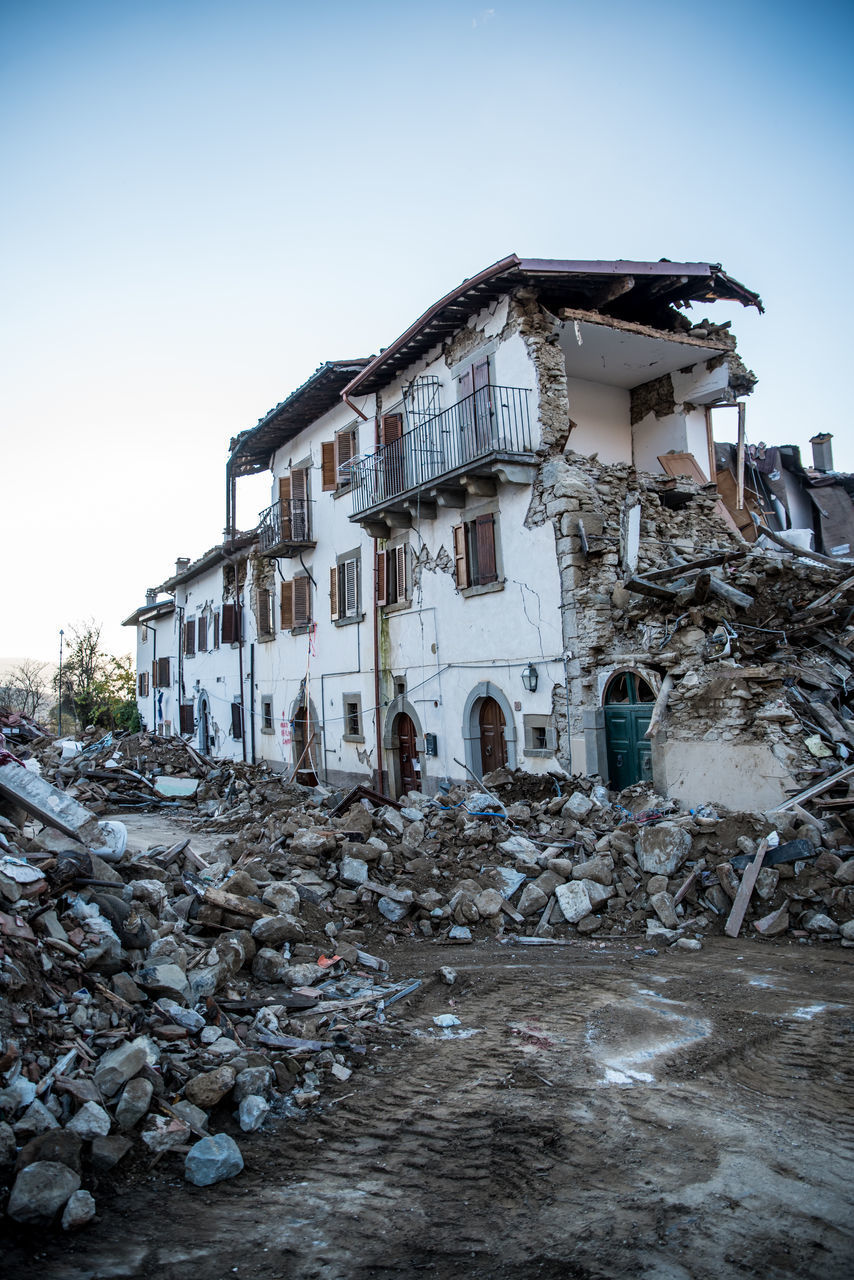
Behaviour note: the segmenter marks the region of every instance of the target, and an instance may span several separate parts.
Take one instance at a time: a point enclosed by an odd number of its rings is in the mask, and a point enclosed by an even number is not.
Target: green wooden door
[[[625,672],[614,678],[606,691],[604,712],[608,762],[611,789],[620,790],[641,781],[652,781],[651,744],[644,737],[650,723],[655,695],[647,682],[633,672]]]

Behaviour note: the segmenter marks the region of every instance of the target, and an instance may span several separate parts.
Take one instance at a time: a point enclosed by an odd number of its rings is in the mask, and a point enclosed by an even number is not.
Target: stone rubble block
[[[635,850],[638,863],[643,871],[652,874],[672,876],[685,860],[692,847],[692,837],[684,828],[672,822],[665,821],[654,825],[647,825],[642,827],[638,836]]]
[[[554,893],[558,906],[563,917],[568,923],[574,924],[586,916],[593,914],[592,906],[587,888],[582,881],[571,881],[556,887]]]
[[[8,1215],[19,1223],[49,1224],[81,1185],[80,1175],[66,1165],[50,1161],[39,1161],[25,1167],[18,1175],[12,1188],[7,1208]]]
[[[193,1145],[187,1155],[185,1162],[185,1179],[196,1186],[205,1187],[236,1176],[244,1169],[244,1161],[237,1143],[229,1136],[224,1133],[204,1138]]]

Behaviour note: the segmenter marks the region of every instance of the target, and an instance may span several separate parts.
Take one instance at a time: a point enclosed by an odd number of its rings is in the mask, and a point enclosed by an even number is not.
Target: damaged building
[[[747,448],[743,406],[756,381],[737,353],[728,321],[691,320],[685,312],[720,302],[762,307],[758,296],[711,263],[533,261],[511,256],[473,276],[433,305],[377,357],[330,361],[230,446],[224,542],[193,563],[186,561],[126,622],[137,627],[140,714],[150,730],[185,734],[206,755],[267,761],[303,782],[368,783],[392,795],[436,789],[499,768],[602,776],[616,790],[640,781],[691,806],[710,799],[768,808],[807,781],[818,756],[803,746],[803,722],[831,754],[846,756],[850,716],[836,676],[821,664],[843,661],[828,648],[814,660],[797,691],[810,707],[793,706],[789,645],[798,615],[836,581],[851,546],[851,489],[831,468],[828,437],[816,437],[816,467],[803,468],[797,449]],[[269,473],[270,503],[250,533],[236,530],[236,492],[241,476]],[[739,444],[714,443],[712,409],[738,405]]]

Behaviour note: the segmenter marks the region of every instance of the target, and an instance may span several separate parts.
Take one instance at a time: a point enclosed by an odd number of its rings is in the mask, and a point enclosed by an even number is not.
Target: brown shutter
[[[396,561],[396,590],[397,602],[408,599],[406,567],[407,554],[407,549],[406,544],[401,544],[395,549]]]
[[[156,686],[162,688],[168,688],[170,684],[170,661],[169,657],[157,659],[157,673]]]
[[[144,696],[144,673],[139,673],[138,678],[138,696]]]
[[[293,579],[293,605],[294,627],[306,626],[311,620],[310,601],[310,580],[307,576]]]
[[[184,652],[186,656],[194,656],[196,648],[195,641],[196,626],[195,619],[184,622]]]
[[[281,536],[283,541],[289,541],[291,537],[291,498],[292,494],[291,483],[291,476],[287,475],[279,478],[279,496],[281,519]]]
[[[338,434],[336,438],[336,480],[338,485],[350,484],[351,480],[349,464],[355,452],[356,436],[354,431],[346,431]]]
[[[207,637],[208,627],[207,618],[203,617],[198,619],[198,651],[203,652],[207,651],[207,647],[208,641]]]
[[[330,570],[330,598],[331,620],[337,620],[339,616],[338,595],[338,566],[333,566]]]
[[[158,684],[158,673],[157,660],[152,661],[151,679],[152,685],[156,688]]]
[[[381,425],[381,444],[387,445],[401,438],[403,434],[403,421],[402,414],[390,414],[382,416]]]
[[[220,644],[220,614],[216,611],[213,616],[213,647],[215,650],[219,648]]]
[[[223,644],[231,644],[235,642],[237,638],[236,617],[236,605],[229,603],[225,603],[222,608],[221,629],[221,640]]]
[[[472,370],[469,369],[457,379],[458,385],[458,398],[462,399],[472,394],[473,388],[473,377]]]
[[[293,581],[290,580],[281,582],[280,613],[280,626],[282,630],[288,630],[294,627],[294,620]]]
[[[336,473],[336,447],[334,441],[324,441],[321,445],[322,460],[321,458],[322,486],[323,491],[333,491],[337,488]]]
[[[461,524],[453,527],[453,534],[455,569],[457,587],[461,589],[469,586],[468,567],[466,551],[465,526]]]
[[[233,702],[231,705],[231,733],[233,739],[238,740],[242,739],[242,731],[243,709],[239,702]]]
[[[497,577],[494,535],[494,517],[491,513],[477,517],[476,524],[476,538],[478,569],[477,578],[479,585],[496,581]]]
[[[387,602],[387,584],[386,561],[386,551],[378,551],[376,563],[376,592],[378,605],[385,605]]]
[[[194,713],[192,704],[182,704],[179,708],[179,722],[181,734],[192,734],[194,731]]]

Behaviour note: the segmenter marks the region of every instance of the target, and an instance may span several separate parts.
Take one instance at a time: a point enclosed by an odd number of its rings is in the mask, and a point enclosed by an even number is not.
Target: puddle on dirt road
[[[636,997],[618,999],[608,1006],[607,1015],[599,1025],[587,1025],[586,1044],[597,1064],[603,1071],[603,1083],[625,1086],[655,1083],[655,1075],[649,1068],[660,1057],[685,1048],[711,1034],[711,1023],[692,1014],[679,1012],[683,1005],[646,988],[636,988]]]

